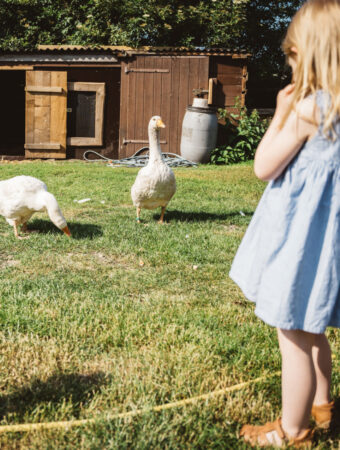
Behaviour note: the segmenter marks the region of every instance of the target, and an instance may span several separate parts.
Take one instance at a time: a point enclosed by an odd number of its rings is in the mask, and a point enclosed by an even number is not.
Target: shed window
[[[68,83],[67,128],[67,143],[72,146],[103,145],[103,129],[104,107],[105,83],[95,83],[75,82],[73,83]]]
[[[68,110],[67,123],[68,137],[95,137],[95,116],[96,94],[95,92],[77,91],[69,91],[67,106]]]

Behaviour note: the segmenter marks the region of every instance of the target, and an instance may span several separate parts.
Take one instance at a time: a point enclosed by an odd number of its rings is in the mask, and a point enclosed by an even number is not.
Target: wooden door
[[[187,106],[192,104],[192,100],[194,96],[194,89],[208,90],[209,70],[209,58],[205,56],[159,56],[139,55],[134,59],[122,61],[121,90],[120,131],[119,158],[132,155],[143,146],[148,146],[148,122],[153,115],[161,115],[166,127],[160,134],[161,147],[163,152],[180,153],[180,143],[182,123],[185,112]]]
[[[155,115],[161,115],[164,122],[168,125],[167,120],[168,118],[162,100],[163,94],[166,85],[167,96],[168,98],[170,93],[171,73],[171,60],[163,58],[142,55],[136,58],[122,62],[121,81],[121,102],[120,125],[120,143],[119,158],[130,156],[142,147],[148,146],[148,123],[151,117]],[[162,150],[166,151],[168,142],[167,135],[167,129],[161,131],[161,140]]]
[[[25,138],[25,157],[30,158],[57,158],[62,159],[66,158],[66,119],[67,97],[67,72],[41,71],[26,71],[26,115]]]

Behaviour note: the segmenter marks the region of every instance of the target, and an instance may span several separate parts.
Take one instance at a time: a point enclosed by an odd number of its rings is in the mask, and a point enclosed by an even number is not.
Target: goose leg
[[[28,236],[25,237],[19,236],[18,229],[18,225],[16,221],[14,221],[14,226],[13,224],[14,229],[14,233],[16,238],[19,239],[26,239]]]
[[[136,209],[136,219],[137,223],[140,223],[140,217],[141,209],[142,208],[138,207]]]
[[[164,222],[164,216],[166,208],[167,207],[163,206],[161,211],[161,215],[159,220],[158,223],[163,224]]]
[[[14,221],[14,226],[13,224],[14,229],[14,233],[16,238],[20,238],[18,231],[18,226],[16,221]]]

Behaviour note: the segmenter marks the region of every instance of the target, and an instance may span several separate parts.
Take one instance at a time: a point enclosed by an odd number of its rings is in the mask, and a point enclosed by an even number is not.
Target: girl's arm
[[[277,107],[274,116],[268,129],[258,147],[255,155],[254,170],[257,177],[264,181],[276,179],[283,171],[298,152],[304,142],[312,137],[317,132],[317,126],[315,122],[315,102],[311,99],[305,99],[298,105],[297,110],[292,110],[282,128],[280,125],[285,114],[291,103],[294,86],[295,85],[291,84],[279,92],[277,100]]]

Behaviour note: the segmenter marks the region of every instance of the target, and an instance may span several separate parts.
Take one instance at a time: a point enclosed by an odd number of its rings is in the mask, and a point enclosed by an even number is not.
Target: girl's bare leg
[[[328,341],[325,334],[319,334],[315,336],[314,345],[312,351],[312,355],[316,376],[316,389],[315,396],[313,402],[314,405],[322,405],[326,404],[330,402],[330,393],[331,379],[332,367],[331,350]]]
[[[317,380],[312,353],[316,335],[299,330],[286,330],[278,329],[279,342],[282,358],[282,427],[285,433],[292,438],[300,436],[303,432],[309,428],[310,413],[316,392]]]

